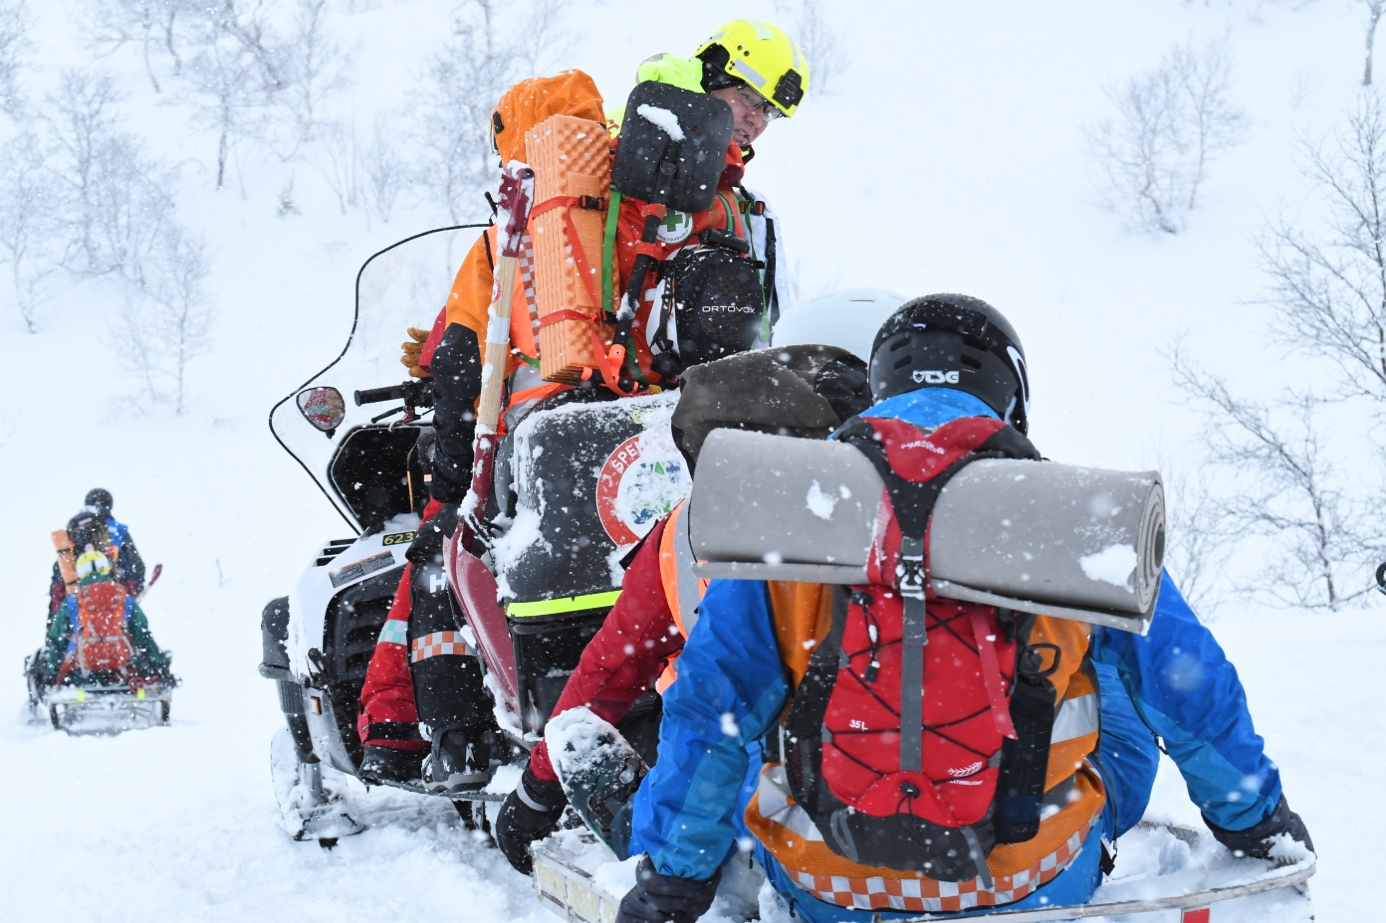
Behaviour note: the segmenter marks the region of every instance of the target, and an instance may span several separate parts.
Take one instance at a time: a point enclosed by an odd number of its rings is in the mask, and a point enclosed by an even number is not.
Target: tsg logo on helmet
[[[1001,313],[980,299],[958,294],[942,293],[916,298],[902,306],[877,332],[868,369],[873,398],[878,402],[921,387],[951,386],[980,399],[1000,417],[1024,434],[1027,430],[1029,397],[1025,356],[1017,334]]]

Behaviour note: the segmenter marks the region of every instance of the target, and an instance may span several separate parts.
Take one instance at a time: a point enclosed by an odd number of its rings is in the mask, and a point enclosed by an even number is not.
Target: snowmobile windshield
[[[297,460],[342,515],[357,531],[375,528],[403,503],[408,510],[404,455],[410,452],[424,421],[406,421],[403,395],[358,405],[355,392],[413,384],[399,358],[409,326],[428,330],[446,301],[460,263],[485,225],[464,225],[433,230],[405,239],[369,257],[357,275],[353,321],[346,345],[336,359],[276,404],[270,412],[269,426],[278,442]]]

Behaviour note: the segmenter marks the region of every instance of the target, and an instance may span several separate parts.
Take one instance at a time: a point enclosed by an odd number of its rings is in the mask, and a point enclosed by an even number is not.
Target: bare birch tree
[[[1319,222],[1298,222],[1284,216],[1265,230],[1257,243],[1271,284],[1262,299],[1272,312],[1272,328],[1278,343],[1325,361],[1332,370],[1333,397],[1368,399],[1379,420],[1386,416],[1386,123],[1381,100],[1374,92],[1364,92],[1355,110],[1327,144],[1304,144],[1305,172],[1313,184],[1324,216]]]
[[[1105,90],[1117,113],[1096,123],[1085,131],[1088,153],[1099,169],[1097,179],[1099,196],[1110,210],[1128,216],[1139,229],[1177,234],[1183,227],[1188,213],[1196,208],[1209,164],[1241,141],[1245,133],[1245,115],[1230,99],[1232,64],[1229,38],[1225,35],[1197,48],[1189,42],[1169,50],[1158,67]]]
[[[22,98],[19,82],[19,76],[23,66],[23,54],[28,46],[28,30],[31,20],[26,0],[3,0],[0,4],[0,110],[14,116],[20,111]]]
[[[1338,609],[1362,597],[1370,588],[1365,575],[1375,563],[1380,545],[1371,532],[1362,498],[1351,491],[1334,464],[1335,453],[1329,450],[1320,415],[1326,403],[1313,395],[1287,392],[1270,404],[1237,396],[1223,379],[1201,369],[1176,345],[1168,356],[1177,387],[1204,419],[1203,436],[1209,463],[1228,473],[1214,493],[1205,493],[1202,500],[1215,506],[1216,531],[1227,537],[1264,539],[1269,549],[1254,575],[1236,586],[1241,593],[1274,605]]]
[[[191,361],[210,350],[214,311],[204,284],[208,273],[205,243],[172,223],[161,235],[145,286],[133,289],[112,335],[122,362],[141,383],[143,394],[151,403],[172,403],[175,413],[181,414],[187,407],[187,369]]]
[[[1373,74],[1374,45],[1376,30],[1383,13],[1386,9],[1386,0],[1361,0],[1362,5],[1367,7],[1368,19],[1365,32],[1365,60],[1362,86],[1368,86],[1372,84]]]
[[[1222,600],[1218,580],[1236,537],[1227,533],[1225,522],[1218,507],[1212,473],[1203,467],[1190,472],[1181,465],[1163,458],[1156,466],[1164,480],[1167,508],[1165,566],[1177,582],[1182,595],[1203,618],[1219,609]]]
[[[522,62],[523,77],[541,76],[567,58],[573,43],[573,36],[565,20],[569,0],[532,0],[528,14],[520,30],[519,55]]]
[[[790,35],[806,58],[810,69],[810,93],[827,93],[849,66],[851,61],[839,26],[830,22],[821,0],[776,0],[775,9],[792,14]]]
[[[235,145],[263,123],[266,94],[262,65],[241,39],[226,28],[226,20],[210,17],[204,22],[189,65],[196,106],[194,121],[213,130],[217,136],[215,188],[219,190],[225,187],[227,166]]]
[[[382,113],[374,122],[371,142],[366,151],[365,158],[366,188],[368,207],[368,219],[372,214],[383,223],[388,223],[406,179],[407,167],[395,143],[396,132],[391,119]]]
[[[282,91],[275,96],[286,119],[290,148],[281,159],[290,159],[301,145],[314,140],[327,117],[326,110],[332,100],[350,85],[343,49],[330,30],[328,0],[296,0],[290,32],[284,46]]]
[[[468,0],[459,7],[459,17],[448,40],[430,57],[414,114],[415,136],[422,156],[416,166],[418,181],[440,200],[452,222],[459,223],[477,213],[473,204],[485,189],[493,187],[498,168],[487,141],[492,108],[513,81],[517,59],[513,44],[503,36],[499,20],[503,6],[496,0]]]
[[[59,216],[57,227],[66,242],[61,265],[77,273],[100,275],[118,273],[136,284],[142,282],[146,258],[173,211],[174,171],[148,155],[141,140],[123,128],[117,107],[121,99],[109,74],[69,69],[62,74],[58,90],[49,97],[42,111],[45,141],[49,149],[46,161],[59,198],[54,210]]]
[[[0,261],[8,265],[16,304],[28,332],[36,333],[38,310],[43,301],[43,287],[47,278],[58,269],[56,222],[58,196],[37,135],[30,131],[19,134],[0,148]]]

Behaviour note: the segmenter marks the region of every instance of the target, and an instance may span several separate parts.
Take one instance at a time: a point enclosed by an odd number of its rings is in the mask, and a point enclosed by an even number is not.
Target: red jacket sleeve
[[[681,650],[685,640],[676,625],[663,587],[659,563],[659,543],[667,519],[657,523],[636,554],[624,576],[621,594],[602,626],[586,648],[575,671],[571,675],[553,711],[553,717],[575,706],[585,705],[602,718],[616,725],[645,691],[654,686],[669,658]],[[550,782],[557,779],[543,741],[531,753],[529,767],[536,777]]]

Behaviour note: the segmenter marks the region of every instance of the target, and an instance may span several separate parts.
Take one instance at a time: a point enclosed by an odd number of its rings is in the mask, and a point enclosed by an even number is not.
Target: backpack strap
[[[1038,833],[1056,711],[1056,690],[1049,678],[1058,667],[1058,649],[1054,648],[1053,662],[1046,666],[1043,653],[1053,645],[1030,645],[1029,640],[1036,615],[1003,609],[998,611],[1004,631],[1017,642],[1016,651],[1015,680],[1010,702],[1010,715],[1016,731],[1015,738],[1003,741],[998,781],[994,822],[997,844],[1029,841]]]
[[[788,713],[779,726],[779,761],[785,767],[792,789],[810,815],[818,815],[821,790],[818,779],[810,777],[821,763],[823,742],[822,724],[837,677],[847,614],[852,592],[847,586],[832,586],[833,597],[828,635],[814,648],[806,672],[792,695]]]
[[[887,450],[867,418],[856,417],[841,430],[838,439],[855,447],[871,462],[883,479],[901,535],[894,582],[903,599],[899,763],[902,771],[920,771],[922,732],[923,651],[927,643],[926,600],[927,550],[924,543],[931,514],[944,485],[968,464],[979,459],[1003,457],[1039,458],[1039,452],[1015,428],[1002,424],[975,449],[925,481],[910,481],[896,472],[890,462]],[[993,717],[1002,733],[1011,738],[1016,732],[1000,689],[987,687]],[[991,649],[979,638],[982,649]]]

